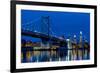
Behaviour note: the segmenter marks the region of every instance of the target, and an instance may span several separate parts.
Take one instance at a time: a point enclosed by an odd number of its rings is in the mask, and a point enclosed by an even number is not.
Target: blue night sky
[[[48,11],[44,11],[28,10],[21,10],[21,23],[22,25],[26,25],[26,23],[30,23],[30,26],[31,27],[33,26],[31,26],[33,23],[36,29],[36,27],[38,28],[42,26],[40,26],[41,22],[41,17],[44,16],[49,16],[50,18],[50,27],[53,33],[51,34],[53,35],[60,36],[65,35],[66,39],[69,35],[72,37],[74,36],[72,35],[76,35],[77,39],[79,39],[79,35],[81,30],[82,32],[84,37],[89,41],[90,41],[90,14],[88,13],[70,12],[62,12]],[[25,38],[27,39],[28,39],[30,38]],[[24,38],[26,37],[22,37]],[[22,27],[23,29],[23,26]]]

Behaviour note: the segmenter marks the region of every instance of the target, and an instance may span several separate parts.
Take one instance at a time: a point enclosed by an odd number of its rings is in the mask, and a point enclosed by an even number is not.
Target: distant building
[[[71,39],[67,39],[67,45],[68,49],[72,49],[72,46]]]
[[[79,48],[82,48],[83,47],[82,43],[83,45],[82,39],[83,41],[82,37],[83,39],[82,35],[82,31],[80,31],[80,35],[79,42]]]

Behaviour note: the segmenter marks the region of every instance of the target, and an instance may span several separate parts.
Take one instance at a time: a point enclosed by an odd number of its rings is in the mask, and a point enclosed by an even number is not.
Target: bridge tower
[[[48,16],[42,16],[41,19],[41,32],[44,34],[48,35],[49,38],[50,34],[50,17]],[[43,39],[42,38],[41,47],[46,48],[50,48],[50,39]]]
[[[41,32],[48,35],[50,34],[50,17],[48,16],[42,16],[41,19]]]

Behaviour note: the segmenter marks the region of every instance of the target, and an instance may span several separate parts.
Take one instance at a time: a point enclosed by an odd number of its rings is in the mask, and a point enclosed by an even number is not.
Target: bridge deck
[[[57,41],[67,43],[65,39],[60,39],[60,38],[49,35],[38,32],[34,32],[25,30],[22,30],[21,34],[24,35],[34,37],[38,38],[45,39],[53,41]]]

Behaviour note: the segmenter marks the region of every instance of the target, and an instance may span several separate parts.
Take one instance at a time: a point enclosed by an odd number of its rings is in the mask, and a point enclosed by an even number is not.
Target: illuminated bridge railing
[[[35,31],[33,32],[34,31],[23,30],[23,28],[21,34],[26,36],[30,36],[36,38],[41,38],[42,40],[42,38],[46,39],[50,39],[52,41],[57,41],[67,43],[65,39],[61,39],[61,38],[50,35],[49,36],[46,34],[44,34],[40,32]]]

